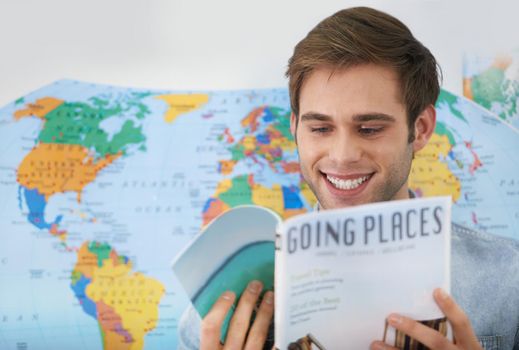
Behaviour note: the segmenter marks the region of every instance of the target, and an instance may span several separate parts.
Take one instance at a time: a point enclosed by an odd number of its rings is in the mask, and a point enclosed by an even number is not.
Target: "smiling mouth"
[[[344,179],[343,179],[326,174],[323,174],[326,178],[330,184],[331,184],[336,188],[342,190],[353,190],[359,187],[365,182],[371,178],[372,174],[356,177],[358,178]]]

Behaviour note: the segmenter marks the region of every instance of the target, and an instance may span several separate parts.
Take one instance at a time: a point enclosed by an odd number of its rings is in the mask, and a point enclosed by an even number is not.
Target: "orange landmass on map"
[[[231,174],[237,162],[233,160],[220,160],[219,163],[220,165],[219,170],[221,174],[226,175]]]
[[[463,81],[463,95],[469,99],[471,100],[475,99],[473,98],[472,85],[472,79],[470,78],[464,78]]]
[[[479,169],[479,168],[483,166],[483,164],[480,159],[476,152],[474,150],[471,142],[466,141],[465,144],[473,156],[475,158],[470,166],[469,171],[471,175],[474,175],[475,171]]]
[[[24,117],[31,117],[35,116],[39,118],[44,119],[47,114],[51,111],[55,109],[59,106],[65,102],[62,100],[50,97],[47,97],[38,99],[35,103],[30,103],[26,105],[26,108],[17,111],[13,114],[16,121]]]
[[[62,242],[65,242],[67,237],[67,231],[65,230],[60,230],[58,224],[54,223],[53,223],[49,231],[52,235],[59,237]]]
[[[265,109],[265,106],[262,106],[255,109],[249,113],[246,117],[242,119],[241,123],[242,127],[250,127],[250,132],[254,132],[257,130],[258,124],[258,120],[257,122],[258,117],[262,115]]]
[[[39,193],[45,196],[46,201],[53,195],[57,193],[62,193],[70,191],[77,193],[77,199],[80,203],[82,192],[85,186],[94,181],[99,171],[106,167],[122,154],[108,155],[100,159],[95,159],[89,153],[88,149],[82,146],[78,145],[50,144],[40,143],[24,158],[18,169],[17,179],[20,184],[28,189],[38,189]]]
[[[504,71],[509,68],[513,61],[513,59],[511,56],[507,55],[500,55],[496,57],[492,65],[494,67]]]
[[[132,347],[132,339],[126,339],[132,336],[127,332],[123,333],[118,327],[121,327],[122,321],[120,315],[116,313],[114,309],[101,300],[96,303],[98,319],[101,328],[104,332],[103,343],[104,341],[104,349],[130,350]]]
[[[74,269],[81,273],[87,278],[92,279],[94,272],[98,267],[98,257],[93,253],[89,250],[88,244],[84,243],[79,249],[77,253],[77,261]]]
[[[285,173],[299,173],[300,171],[300,167],[298,162],[287,162],[283,161],[282,160],[281,165]]]
[[[307,209],[303,208],[299,209],[287,209],[282,213],[284,219],[287,219],[293,216],[305,213],[307,212]]]
[[[210,202],[209,207],[203,214],[203,224],[204,226],[208,224],[210,222],[216,217],[231,208],[226,204],[226,203],[219,199],[215,199]]]

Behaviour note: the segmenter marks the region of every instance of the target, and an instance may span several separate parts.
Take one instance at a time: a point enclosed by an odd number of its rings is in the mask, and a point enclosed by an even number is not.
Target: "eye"
[[[328,127],[311,127],[310,130],[312,133],[323,134],[329,132],[331,129]]]
[[[358,130],[359,133],[364,136],[371,136],[375,135],[379,133],[383,130],[383,127],[374,127],[360,126]]]

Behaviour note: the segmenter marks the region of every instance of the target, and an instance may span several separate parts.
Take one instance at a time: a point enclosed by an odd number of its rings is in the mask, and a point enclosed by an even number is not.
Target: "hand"
[[[454,337],[454,343],[452,343],[446,338],[435,330],[409,318],[395,314],[391,314],[387,320],[390,325],[431,349],[453,350],[470,349],[482,349],[471,326],[469,319],[463,311],[447,293],[440,289],[436,289],[433,295],[437,304],[450,322],[452,326]],[[371,344],[370,350],[394,350],[398,349],[377,340]]]
[[[262,282],[252,280],[244,291],[238,303],[237,307],[231,320],[225,343],[223,346],[220,342],[221,328],[227,314],[234,302],[236,297],[233,292],[224,292],[215,303],[209,312],[202,321],[201,332],[201,350],[226,349],[245,349],[250,350],[259,349],[263,349],[270,323],[272,319],[274,308],[274,295],[272,291],[266,292],[261,303],[252,326],[250,324],[252,313],[263,288]]]

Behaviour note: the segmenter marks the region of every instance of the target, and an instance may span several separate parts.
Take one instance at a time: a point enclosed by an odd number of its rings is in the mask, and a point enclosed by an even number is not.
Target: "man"
[[[430,51],[414,38],[408,28],[398,20],[384,13],[368,8],[352,8],[337,13],[318,24],[296,47],[287,70],[292,110],[291,129],[297,144],[302,175],[316,196],[322,209],[338,208],[366,203],[408,198],[412,196],[407,185],[413,155],[426,145],[435,128],[436,114],[434,105],[439,93],[437,65]],[[431,349],[519,349],[519,246],[517,242],[474,232],[453,224],[452,259],[452,284],[453,298],[441,290],[435,290],[434,298],[452,325],[455,339],[454,344],[434,330],[397,314],[388,315],[388,323]],[[273,310],[272,293],[268,292],[261,303],[254,322],[249,330],[251,315],[262,288],[259,282],[253,281],[240,299],[232,320],[225,345],[219,344],[221,325],[235,298],[233,293],[224,293],[202,322],[201,348],[262,349]],[[394,349],[388,345],[374,339],[371,349]]]

